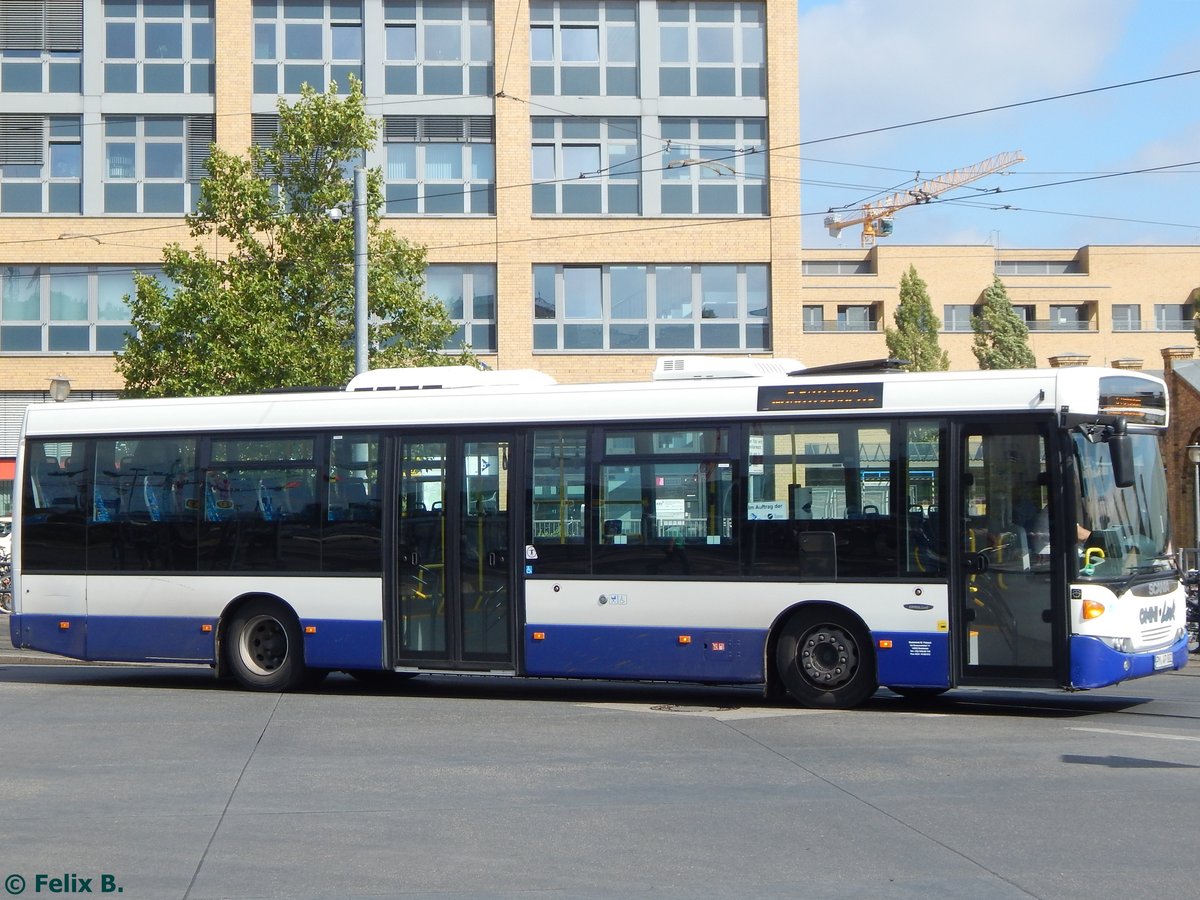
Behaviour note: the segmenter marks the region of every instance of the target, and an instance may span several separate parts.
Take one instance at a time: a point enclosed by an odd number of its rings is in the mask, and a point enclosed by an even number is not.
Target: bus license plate
[[[1169,651],[1155,654],[1153,664],[1154,670],[1172,668],[1174,664],[1173,654]]]

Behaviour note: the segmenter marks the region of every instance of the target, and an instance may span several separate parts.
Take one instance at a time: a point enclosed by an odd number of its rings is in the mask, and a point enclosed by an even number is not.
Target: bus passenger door
[[[393,657],[400,666],[473,670],[514,667],[513,610],[513,513],[519,507],[517,479],[510,478],[510,466],[518,462],[510,435],[487,434],[468,437],[448,435],[404,438],[399,443],[396,536],[396,608]]]
[[[445,659],[449,657],[450,640],[447,627],[447,509],[450,439],[445,436],[401,440],[398,455],[398,480],[399,490],[395,549],[399,599],[396,651],[397,659]]]
[[[960,548],[954,613],[958,683],[1053,685],[1061,663],[1065,631],[1065,598],[1052,577],[1048,502],[1051,492],[1047,428],[1041,423],[989,424],[965,424],[959,431],[957,544]]]

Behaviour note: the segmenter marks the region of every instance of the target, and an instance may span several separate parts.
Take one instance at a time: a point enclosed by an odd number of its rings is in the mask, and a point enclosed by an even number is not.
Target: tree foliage
[[[1193,306],[1193,318],[1197,321],[1194,330],[1198,345],[1200,342],[1200,288],[1197,288],[1192,291],[1190,298]]]
[[[133,333],[116,365],[133,397],[249,393],[273,387],[343,385],[354,373],[354,260],[352,168],[377,140],[378,121],[366,115],[360,83],[352,78],[348,95],[338,98],[336,83],[324,94],[305,87],[294,106],[279,100],[279,129],[270,147],[252,147],[246,157],[213,148],[195,212],[187,218],[192,238],[222,238],[229,248],[211,252],[198,243],[191,251],[174,242],[163,249],[164,279],[136,274],[136,295],[130,298]],[[442,303],[423,294],[424,250],[381,227],[382,179],[378,169],[368,172],[368,343],[371,367],[475,362],[468,349],[455,358],[439,352],[454,331]],[[339,220],[328,215],[331,208],[346,211]]]
[[[934,312],[927,290],[927,285],[919,276],[914,266],[910,266],[901,279],[899,304],[894,314],[896,329],[885,328],[886,343],[890,357],[908,361],[908,371],[946,371],[949,367],[948,354],[939,347],[938,338],[941,322]]]
[[[980,369],[1008,369],[1031,368],[1036,367],[1036,359],[1028,344],[1029,332],[1027,326],[1016,312],[999,277],[994,276],[992,284],[984,293],[981,315],[972,318],[972,327],[974,332],[973,351]]]

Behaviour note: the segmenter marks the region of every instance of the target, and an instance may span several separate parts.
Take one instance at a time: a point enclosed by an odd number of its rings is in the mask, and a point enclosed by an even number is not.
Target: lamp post
[[[1186,448],[1187,459],[1194,465],[1194,514],[1193,531],[1196,542],[1194,546],[1200,547],[1200,443],[1189,444]]]
[[[367,170],[358,165],[353,171],[353,198],[351,204],[354,233],[353,272],[354,306],[354,353],[355,375],[368,371],[368,331],[367,274],[368,264],[367,219]],[[344,216],[343,206],[336,206],[325,211],[331,220],[338,221]]]
[[[354,228],[354,309],[355,331],[355,375],[368,371],[368,366],[367,241],[367,170],[358,165],[354,170],[354,189],[353,206]]]
[[[49,379],[50,383],[49,393],[51,398],[54,402],[64,402],[68,397],[71,391],[71,384],[69,378],[62,376],[54,376]]]

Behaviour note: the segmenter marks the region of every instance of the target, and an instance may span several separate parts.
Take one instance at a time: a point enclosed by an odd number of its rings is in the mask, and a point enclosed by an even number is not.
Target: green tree
[[[980,369],[1008,369],[1031,368],[1036,367],[1036,359],[1028,344],[1029,329],[1017,314],[1000,279],[994,275],[992,284],[984,293],[981,315],[972,318],[972,327],[974,332],[973,351]]]
[[[1200,344],[1200,288],[1195,288],[1191,293],[1190,297],[1193,307],[1193,318],[1197,321],[1194,330],[1198,344]]]
[[[131,397],[250,393],[273,387],[343,385],[354,373],[353,185],[349,170],[377,140],[379,122],[366,114],[360,83],[352,78],[348,95],[338,98],[336,83],[324,94],[305,87],[294,106],[279,100],[279,129],[270,147],[251,147],[248,156],[236,156],[213,146],[195,213],[187,218],[193,239],[216,236],[228,242],[228,248],[213,253],[198,244],[190,251],[174,242],[163,249],[163,282],[153,276],[135,275],[136,295],[130,298],[133,333],[117,363]],[[475,363],[468,348],[452,357],[440,352],[454,330],[442,303],[424,295],[425,250],[380,227],[381,173],[374,169],[367,174],[369,357],[372,367]],[[328,214],[334,208],[348,211],[338,220]]]
[[[927,290],[927,284],[918,276],[915,266],[911,265],[901,279],[899,303],[894,315],[896,329],[885,328],[886,343],[890,357],[908,361],[907,370],[912,371],[943,371],[949,368],[948,354],[939,347],[938,338],[941,322],[935,314]]]

